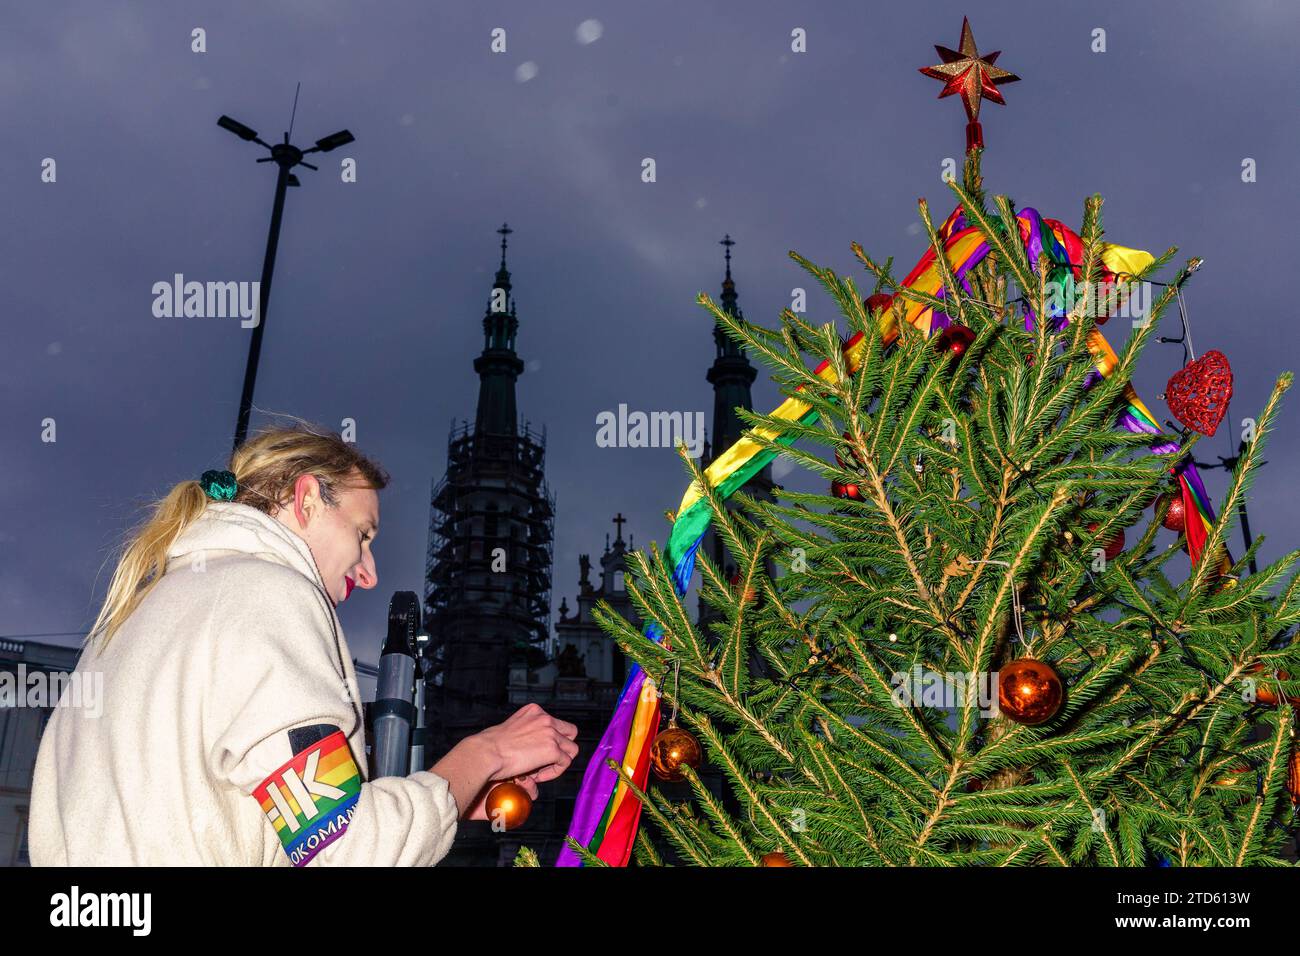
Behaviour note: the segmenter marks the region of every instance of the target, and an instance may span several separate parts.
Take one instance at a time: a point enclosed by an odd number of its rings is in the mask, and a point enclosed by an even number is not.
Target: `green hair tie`
[[[231,501],[235,498],[238,488],[235,475],[231,471],[219,470],[208,470],[203,473],[200,479],[200,483],[206,495],[214,500]]]

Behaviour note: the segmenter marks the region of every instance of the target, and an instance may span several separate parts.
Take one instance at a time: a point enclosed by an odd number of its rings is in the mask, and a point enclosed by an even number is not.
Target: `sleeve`
[[[362,718],[355,686],[349,687],[341,661],[346,650],[324,597],[296,571],[257,561],[255,567],[231,575],[213,612],[211,700],[203,710],[211,720],[209,759],[213,775],[257,804],[259,825],[270,830],[293,866],[432,866],[450,852],[460,813],[447,780],[425,769],[406,776],[365,780],[365,753],[354,753],[349,742]]]

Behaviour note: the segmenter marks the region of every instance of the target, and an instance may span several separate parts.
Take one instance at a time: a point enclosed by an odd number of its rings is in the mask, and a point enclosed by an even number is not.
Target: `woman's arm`
[[[502,756],[488,738],[476,734],[462,740],[448,753],[428,770],[447,780],[456,803],[460,819],[467,819],[477,803],[476,799],[488,782],[500,774],[502,767]]]

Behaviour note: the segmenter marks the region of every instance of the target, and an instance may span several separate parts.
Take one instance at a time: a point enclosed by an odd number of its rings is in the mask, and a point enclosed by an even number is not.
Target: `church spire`
[[[481,434],[513,435],[517,433],[515,382],[523,370],[523,362],[514,351],[518,325],[515,303],[511,291],[510,274],[506,265],[507,236],[514,231],[506,224],[496,231],[501,235],[501,263],[490,294],[487,310],[483,319],[484,349],[473,365],[480,378],[480,390],[476,419],[476,431]]]
[[[715,398],[711,450],[721,453],[740,438],[744,425],[733,410],[738,406],[752,410],[751,386],[758,373],[750,363],[743,348],[730,338],[719,324],[715,322],[713,333],[716,349],[715,359],[706,376],[708,381],[714,386]],[[721,305],[723,312],[743,320],[731,271],[731,247],[737,243],[727,234],[720,242],[725,248],[725,275],[722,285]]]
[[[738,298],[735,288],[735,284],[731,274],[731,254],[730,247],[735,245],[735,241],[730,239],[729,233],[720,242],[726,249],[725,256],[726,266],[725,275],[722,286],[722,298],[723,311],[742,319],[744,314],[739,310],[737,303]]]
[[[515,231],[511,229],[506,222],[497,232],[502,236],[501,245],[501,263],[497,273],[494,288],[501,288],[508,294],[511,287],[509,279],[510,275],[506,265],[507,236]]]
[[[725,248],[725,275],[722,285],[721,303],[722,311],[739,319],[743,319],[743,314],[738,305],[738,298],[734,280],[731,274],[731,247],[736,244],[727,233],[720,242]],[[718,356],[739,356],[744,358],[744,350],[727,336],[721,326],[715,323],[714,336]]]

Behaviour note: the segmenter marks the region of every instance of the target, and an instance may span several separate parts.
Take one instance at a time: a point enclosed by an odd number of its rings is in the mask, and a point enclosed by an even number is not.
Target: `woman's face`
[[[336,606],[346,599],[355,585],[369,589],[377,586],[377,571],[371,547],[378,528],[378,494],[373,488],[345,487],[339,489],[336,507],[328,507],[321,498],[318,480],[310,474],[300,476],[295,483],[293,503],[282,508],[273,516],[304,539],[310,548],[328,593]]]

